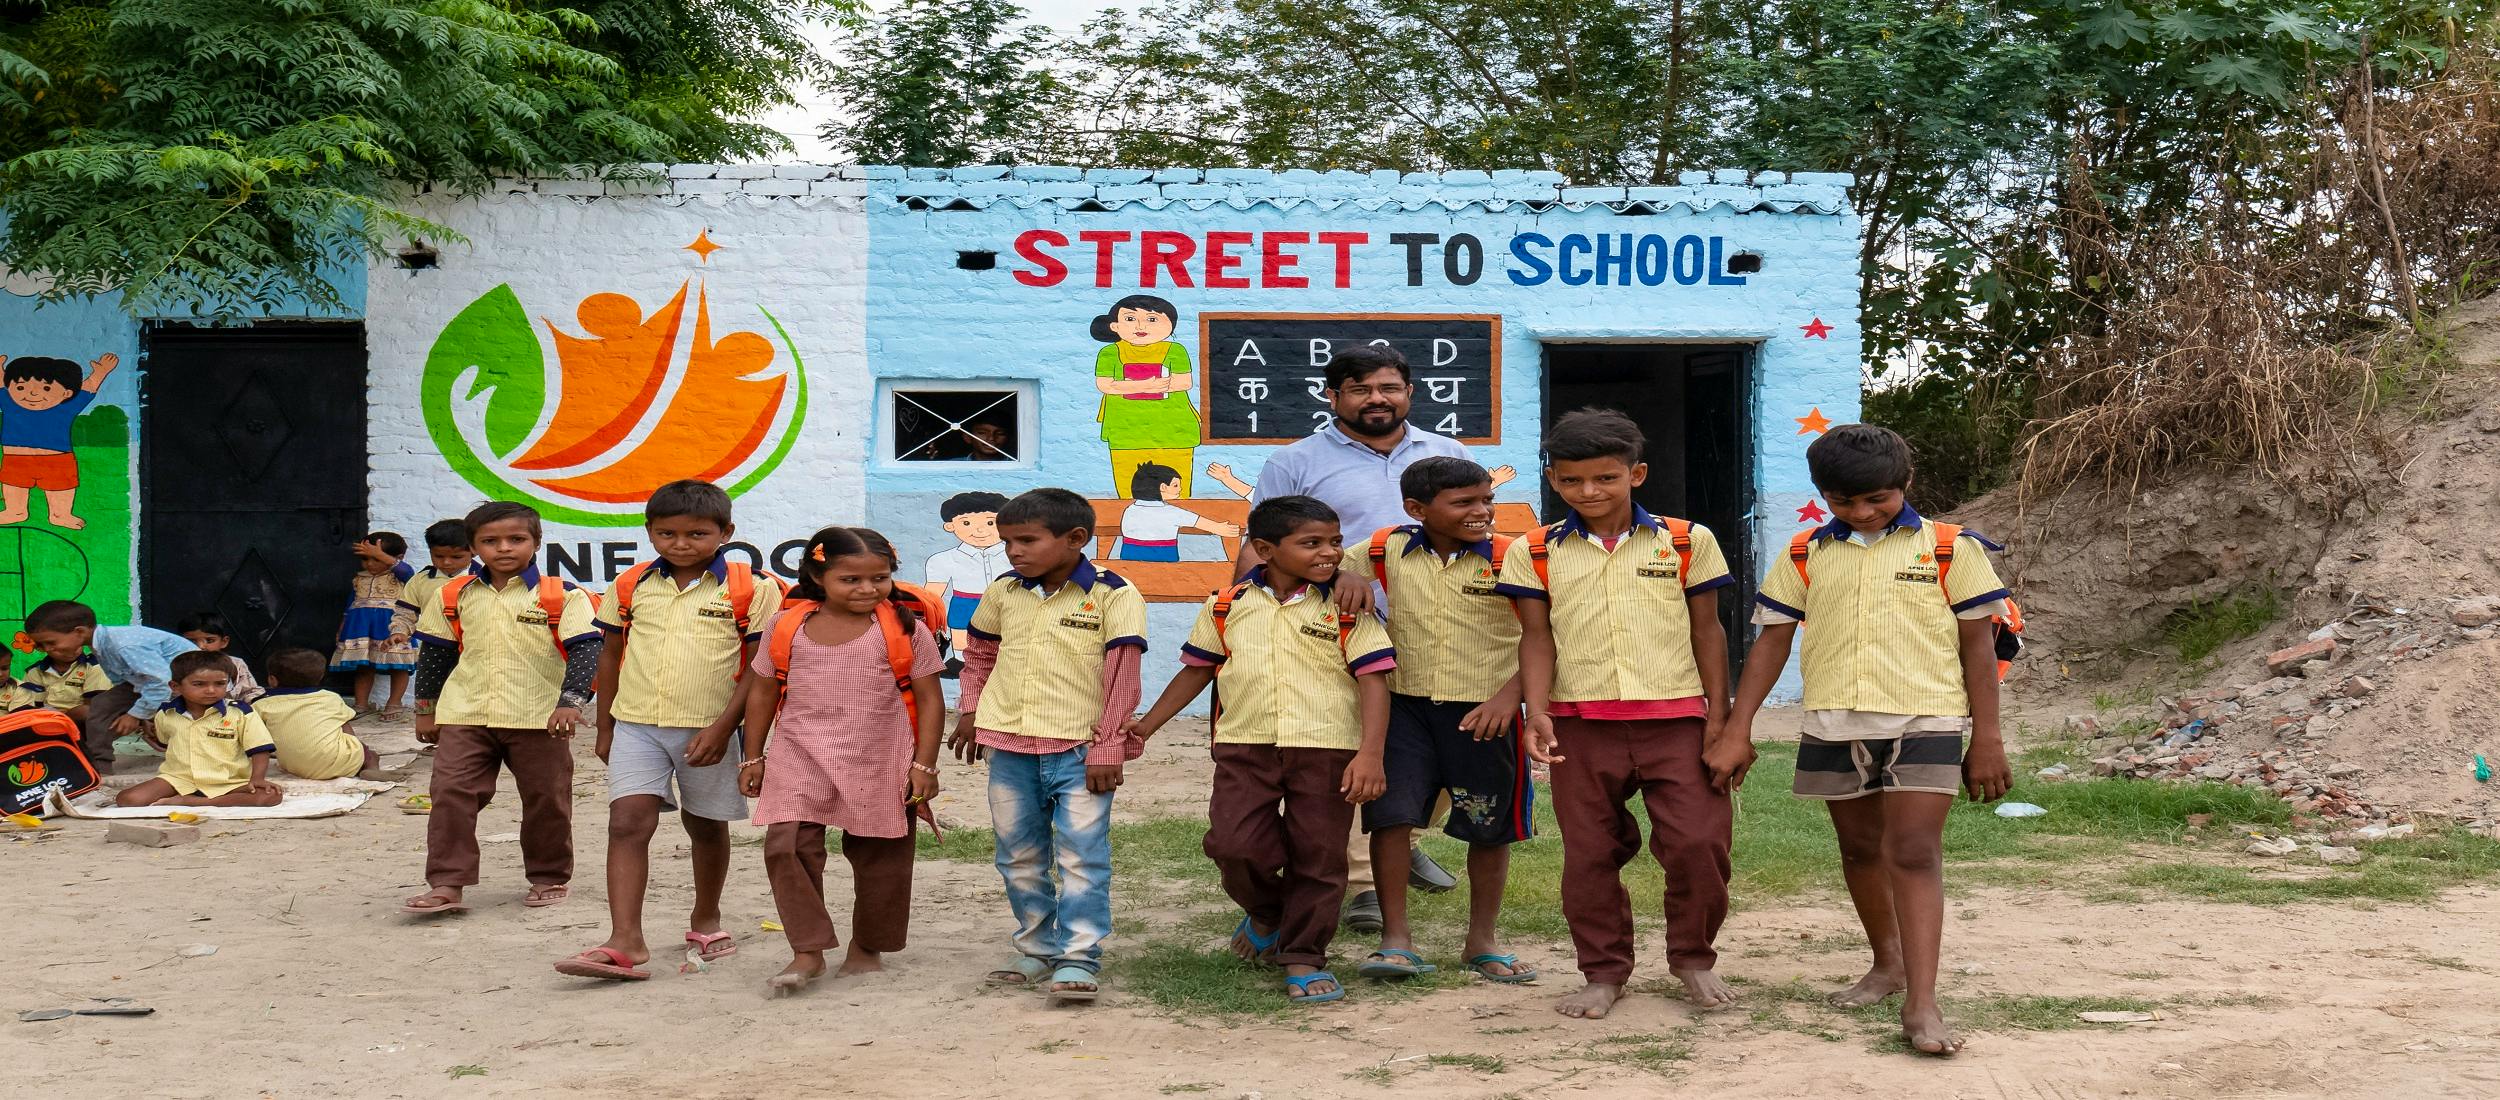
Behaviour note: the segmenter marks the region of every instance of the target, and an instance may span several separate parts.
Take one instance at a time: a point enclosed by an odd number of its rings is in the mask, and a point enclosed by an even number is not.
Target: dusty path
[[[912,946],[883,977],[826,984],[799,1001],[767,1002],[761,984],[787,957],[757,921],[772,914],[755,847],[740,848],[727,906],[743,951],[710,972],[600,987],[555,975],[547,964],[604,936],[600,770],[585,752],[579,778],[577,895],[554,909],[523,910],[515,845],[491,842],[475,912],[421,924],[394,911],[418,887],[423,820],[376,805],[340,819],[217,825],[201,844],[156,851],[105,845],[95,824],[69,823],[58,838],[0,845],[19,902],[1,1003],[10,1013],[123,995],[158,1008],[154,1018],[0,1022],[21,1092],[174,1097],[509,1094],[553,1088],[584,1095],[956,1097],[1181,1095],[1291,1097],[1613,1095],[1706,1087],[1734,1096],[1862,1095],[2009,1098],[2282,1096],[2463,1097],[2500,1095],[2500,894],[2457,890],[2435,906],[2253,908],[2180,902],[2094,906],[2068,894],[1979,890],[1957,900],[1947,946],[1948,995],[2134,996],[2162,1002],[2165,1019],[2120,1030],[1986,1030],[1951,1064],[1873,1052],[1866,1037],[1807,1010],[1767,1006],[1793,978],[1823,986],[1854,977],[1853,920],[1838,899],[1737,912],[1722,940],[1726,972],[1750,980],[1751,1009],[1703,1018],[1657,995],[1638,996],[1602,1024],[1565,1023],[1546,1004],[1572,985],[1567,944],[1523,944],[1550,974],[1540,988],[1457,987],[1398,1004],[1350,1002],[1269,1024],[1174,1019],[1117,988],[1093,1010],[1050,1010],[1033,996],[979,989],[1009,927],[995,874],[983,864],[921,863]],[[1123,795],[1122,816],[1188,814],[1203,804],[1204,739],[1176,730]],[[664,832],[651,927],[671,934],[686,902],[681,845]],[[978,823],[977,772],[949,765],[941,812]],[[512,833],[518,818],[507,787],[480,832]],[[1432,1055],[1496,1055],[1499,1067],[1435,1063]],[[179,945],[217,944],[209,958],[176,958]]]

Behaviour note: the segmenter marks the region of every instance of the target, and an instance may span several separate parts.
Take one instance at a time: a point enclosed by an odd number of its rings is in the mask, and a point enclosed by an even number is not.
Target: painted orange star
[[[702,262],[708,263],[709,254],[724,247],[708,240],[708,230],[699,231],[695,240],[682,248],[696,253]]]
[[[1820,412],[1819,407],[1811,408],[1808,416],[1792,418],[1800,425],[1797,435],[1819,434],[1828,430],[1832,422]]]
[[[1806,338],[1828,339],[1828,333],[1832,330],[1832,326],[1824,322],[1817,316],[1801,328]]]

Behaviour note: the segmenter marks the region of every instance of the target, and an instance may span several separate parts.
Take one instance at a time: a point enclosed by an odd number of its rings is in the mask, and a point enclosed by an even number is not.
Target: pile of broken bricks
[[[2356,822],[2401,823],[2411,819],[2406,809],[2376,805],[2360,787],[2366,769],[2358,763],[2325,758],[2322,747],[2337,720],[2368,705],[2394,662],[2425,659],[2451,645],[2490,638],[2500,617],[2500,598],[2478,597],[2457,601],[2440,617],[2365,596],[2355,596],[2345,615],[2311,633],[2304,642],[2266,655],[2267,679],[2249,685],[2200,691],[2162,700],[2156,729],[2097,752],[2092,762],[2093,775],[2205,781],[2265,789],[2286,800],[2297,813]],[[2098,718],[2078,715],[2066,719],[2068,732],[2094,738],[2102,734]],[[2491,829],[2493,822],[2473,822],[2478,829]]]

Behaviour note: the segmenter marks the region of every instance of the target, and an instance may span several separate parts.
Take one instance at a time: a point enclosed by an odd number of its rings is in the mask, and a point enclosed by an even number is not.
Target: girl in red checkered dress
[[[894,591],[895,552],[885,537],[865,528],[828,527],[811,538],[793,587],[749,669],[741,782],[747,796],[759,798],[752,821],[766,827],[766,870],[794,960],[770,982],[775,995],[799,991],[825,973],[825,951],[839,944],[822,890],[828,829],[837,830],[854,878],[853,935],[839,976],[882,970],[881,954],[905,946],[913,864],[912,815],[936,795],[939,737],[945,704],[937,678],[943,667],[932,631]],[[784,666],[778,656],[785,621],[795,621]],[[891,636],[882,616],[902,633]]]

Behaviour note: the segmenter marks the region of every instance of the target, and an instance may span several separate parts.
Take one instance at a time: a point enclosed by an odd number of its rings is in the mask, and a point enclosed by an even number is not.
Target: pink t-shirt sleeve
[[[921,624],[912,634],[914,655],[912,674],[913,679],[938,675],[944,670],[945,664],[939,653],[932,630],[927,624]]]

